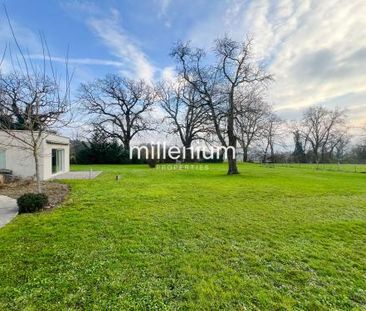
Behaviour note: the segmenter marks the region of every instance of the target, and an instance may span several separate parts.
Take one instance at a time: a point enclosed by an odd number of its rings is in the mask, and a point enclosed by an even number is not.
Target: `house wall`
[[[56,174],[58,174],[70,171],[70,166],[69,162],[70,156],[69,139],[64,137],[53,135],[48,135],[44,141],[42,145],[42,167],[41,171],[42,173],[43,179],[48,179],[53,176],[52,171],[52,149],[64,150],[64,157],[63,170]],[[57,141],[61,144],[56,144]]]
[[[28,149],[24,143],[12,137],[8,134],[0,130],[0,149],[5,149],[6,168],[12,170],[13,174],[24,178],[29,177],[35,177],[35,165],[33,156],[31,150]],[[52,149],[63,149],[65,153],[64,162],[64,167],[63,172],[69,171],[69,139],[67,138],[51,134],[45,134],[42,140],[40,151],[40,176],[43,181],[52,177]],[[25,131],[12,131],[13,134],[22,139],[29,141],[30,139],[30,133]],[[53,142],[51,144],[47,142]]]
[[[0,148],[5,151],[5,155],[6,169],[9,169],[13,171],[13,174],[22,177],[27,177],[35,175],[35,166],[33,158],[31,151],[26,149],[24,144],[18,140],[13,138],[4,132],[0,131]],[[27,133],[17,133],[17,135],[23,139],[27,138]]]

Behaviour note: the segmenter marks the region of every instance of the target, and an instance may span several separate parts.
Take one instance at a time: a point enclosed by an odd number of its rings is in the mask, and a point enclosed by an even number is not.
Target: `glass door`
[[[52,149],[52,174],[58,173],[57,172],[57,151],[56,149]]]
[[[63,163],[64,161],[64,150],[60,149],[52,149],[52,174],[55,174],[59,172],[63,171],[64,167]]]

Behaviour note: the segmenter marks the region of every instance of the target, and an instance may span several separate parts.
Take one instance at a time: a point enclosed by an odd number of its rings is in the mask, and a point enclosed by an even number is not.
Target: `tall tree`
[[[158,95],[161,106],[166,113],[166,117],[163,119],[170,121],[169,133],[174,134],[178,134],[182,144],[186,151],[186,160],[192,160],[191,146],[193,141],[203,138],[204,134],[207,133],[207,107],[202,104],[202,99],[195,88],[184,80],[183,79],[179,79],[173,83],[166,82],[162,83],[158,86]]]
[[[152,87],[141,81],[135,81],[112,74],[107,76],[103,79],[99,79],[91,83],[81,84],[79,98],[88,113],[95,118],[92,121],[93,125],[98,128],[111,138],[116,138],[120,140],[126,150],[129,150],[131,141],[136,135],[146,131],[154,129],[152,120],[148,114],[150,112],[155,101],[155,93]]]
[[[330,157],[334,159],[339,163],[343,161],[345,157],[348,147],[350,143],[350,135],[349,137],[347,133],[340,133],[336,138],[334,142],[331,144],[329,153]]]
[[[366,163],[366,142],[364,142],[358,144],[351,149],[349,156],[352,161],[356,163]]]
[[[50,132],[62,126],[69,122],[70,103],[68,93],[68,81],[66,88],[62,90],[57,79],[36,71],[26,74],[19,71],[8,75],[0,75],[0,110],[2,114],[0,125],[0,130],[6,133],[10,139],[6,144],[15,147],[30,151],[34,159],[38,192],[41,192],[40,168],[41,146],[43,140],[45,140]]]
[[[72,141],[75,162],[78,164],[114,164],[129,163],[128,159],[129,153],[125,151],[121,145],[114,139],[110,139],[104,132],[99,130],[99,128],[95,128],[92,132],[89,138],[85,141],[76,140]]]
[[[268,117],[267,118],[267,123],[265,127],[264,135],[264,139],[265,147],[263,155],[263,162],[267,162],[268,158],[273,162],[275,162],[275,144],[278,143],[278,139],[280,135],[280,131],[282,123],[282,121],[277,115],[273,113],[269,113]],[[269,152],[269,158],[268,156],[268,151]]]
[[[294,150],[292,154],[294,161],[298,163],[304,163],[306,159],[305,152],[301,135],[299,130],[297,129],[293,132],[294,138],[294,143],[295,145]]]
[[[321,106],[313,106],[305,110],[301,124],[301,133],[306,144],[309,143],[315,162],[318,163],[324,160],[326,155],[327,151],[331,150],[338,137],[346,132],[345,123],[345,111],[337,109],[331,110]]]
[[[4,7],[9,26],[16,49],[16,55],[13,59],[13,53],[6,54],[6,49],[4,52],[0,64],[0,130],[5,133],[10,139],[5,142],[6,146],[19,148],[30,153],[34,160],[35,166],[35,174],[38,193],[42,192],[41,184],[40,171],[41,144],[47,137],[49,133],[67,125],[71,120],[71,103],[69,94],[72,75],[69,75],[67,56],[65,59],[65,73],[64,77],[59,76],[55,70],[46,40],[42,35],[40,40],[43,53],[42,62],[35,64],[26,57],[15,33],[5,7]],[[11,74],[2,74],[1,67],[5,56],[9,56],[10,61],[13,65]]]
[[[235,131],[235,123],[238,112],[235,102],[235,96],[238,89],[243,87],[265,82],[271,79],[271,76],[264,71],[262,67],[257,65],[251,55],[252,43],[250,39],[240,43],[226,37],[215,41],[214,51],[215,61],[213,64],[203,61],[205,54],[204,50],[191,48],[188,43],[180,43],[173,49],[172,54],[179,63],[180,73],[192,86],[200,95],[204,105],[208,106],[208,115],[220,143],[225,147],[232,147],[228,149],[228,175],[238,174],[235,152],[237,145],[237,137]]]
[[[236,120],[237,134],[238,140],[243,150],[243,160],[244,162],[248,161],[248,155],[250,147],[254,142],[262,139],[266,133],[266,127],[268,124],[268,118],[270,114],[270,106],[263,101],[262,97],[258,93],[256,89],[250,92],[239,92],[239,97],[237,94],[237,103],[238,115]]]

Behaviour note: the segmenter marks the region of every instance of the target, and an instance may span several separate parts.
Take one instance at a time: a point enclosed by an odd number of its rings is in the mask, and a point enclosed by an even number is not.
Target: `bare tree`
[[[9,146],[13,145],[23,149],[31,151],[35,162],[35,167],[38,192],[41,192],[40,173],[39,160],[41,156],[40,151],[41,143],[47,137],[48,133],[65,124],[66,120],[70,117],[63,118],[70,110],[70,103],[66,94],[60,96],[61,92],[59,84],[55,79],[39,74],[25,75],[19,72],[6,75],[0,76],[0,87],[1,91],[0,100],[0,109],[2,116],[0,126],[0,130],[6,133],[12,140],[6,143]]]
[[[342,136],[346,132],[345,123],[345,111],[337,109],[331,110],[325,108],[321,106],[314,106],[307,109],[304,113],[300,128],[303,137],[305,141],[305,145],[308,144],[313,154],[315,162],[318,163],[324,160],[325,156],[335,145],[342,132]]]
[[[234,41],[227,37],[224,38],[216,40],[214,50],[216,61],[213,65],[207,65],[203,60],[205,52],[199,49],[193,49],[187,44],[180,43],[173,49],[172,54],[177,60],[180,66],[180,72],[187,82],[191,84],[197,91],[200,95],[204,104],[208,107],[208,115],[218,139],[223,146],[228,147],[233,147],[228,149],[228,174],[239,174],[234,151],[237,146],[237,137],[235,131],[235,122],[238,111],[235,104],[235,99],[236,91],[242,87],[265,82],[271,79],[270,75],[265,73],[263,69],[255,63],[251,55],[252,44],[251,40],[247,40],[242,43]]]
[[[345,155],[350,144],[350,137],[347,132],[344,133],[337,133],[339,134],[334,137],[335,138],[334,142],[331,143],[329,154],[330,158],[334,158],[339,164],[345,157]]]
[[[275,114],[273,113],[269,113],[267,119],[266,125],[264,128],[264,141],[265,145],[262,162],[266,162],[270,157],[271,162],[275,162],[275,151],[274,153],[276,141],[280,137],[281,133],[281,128],[282,122],[280,118]],[[268,156],[268,151],[269,152],[269,158]]]
[[[203,139],[203,135],[207,132],[207,107],[202,104],[202,99],[195,88],[184,80],[179,79],[173,83],[161,83],[158,87],[158,95],[161,106],[167,115],[164,119],[170,121],[169,134],[178,134],[182,144],[185,148],[187,152],[186,157],[187,160],[192,160],[192,154],[191,149],[192,142],[199,139]]]
[[[292,131],[294,143],[294,150],[292,153],[292,160],[297,163],[302,163],[306,162],[306,158],[303,140],[301,135],[299,129],[295,127]]]
[[[361,133],[361,139],[356,145],[352,147],[348,155],[349,158],[356,163],[366,163],[366,126],[362,129],[363,131],[363,133]]]
[[[148,114],[151,110],[156,98],[153,88],[142,81],[136,81],[115,75],[108,75],[103,79],[99,79],[94,82],[81,85],[79,98],[88,113],[94,117],[93,125],[97,127],[110,137],[119,139],[123,144],[125,149],[129,151],[131,141],[136,135],[142,132],[154,129],[153,123]]]
[[[257,92],[257,90],[253,90],[253,91],[240,94],[237,96],[237,100],[238,113],[236,125],[237,130],[237,134],[238,140],[243,150],[243,160],[244,162],[248,161],[248,154],[250,146],[256,141],[261,140],[267,132],[266,133],[266,128],[268,124],[268,117],[270,113],[270,106],[266,103],[265,103],[261,97]]]
[[[49,133],[69,123],[71,119],[71,107],[69,94],[71,78],[69,74],[67,58],[65,58],[65,75],[63,78],[65,85],[61,85],[61,78],[54,69],[51,56],[45,39],[41,36],[41,42],[43,50],[43,57],[42,64],[34,64],[25,56],[13,30],[10,20],[5,10],[18,54],[17,61],[17,66],[13,65],[13,72],[5,75],[0,73],[0,130],[7,135],[10,139],[5,145],[20,148],[29,151],[34,157],[37,186],[38,193],[42,192],[40,174],[40,167],[39,162],[42,155],[40,150],[42,142],[46,139]],[[13,64],[12,53],[10,57]]]

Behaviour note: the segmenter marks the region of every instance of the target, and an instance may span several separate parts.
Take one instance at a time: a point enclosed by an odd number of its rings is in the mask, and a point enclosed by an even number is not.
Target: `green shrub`
[[[32,213],[40,210],[44,208],[48,203],[48,196],[42,193],[27,193],[18,198],[17,202],[19,210],[19,214],[24,213]]]

